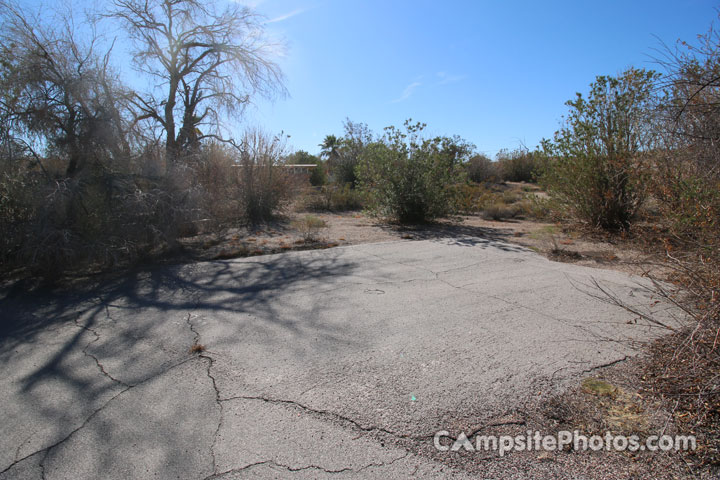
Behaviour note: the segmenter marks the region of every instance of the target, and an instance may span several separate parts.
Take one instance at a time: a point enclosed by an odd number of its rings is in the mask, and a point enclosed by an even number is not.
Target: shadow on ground
[[[4,439],[0,441],[0,473],[23,460],[38,455],[51,459],[80,430],[99,445],[110,445],[108,436],[127,437],[125,444],[154,448],[158,452],[146,458],[170,462],[176,454],[175,431],[163,432],[158,426],[168,424],[167,415],[191,422],[193,402],[196,410],[214,412],[202,399],[210,393],[209,401],[214,405],[215,397],[209,375],[188,375],[194,369],[206,370],[205,362],[190,362],[194,357],[188,349],[199,339],[188,312],[201,311],[204,316],[223,312],[244,313],[260,328],[283,329],[298,338],[307,335],[333,337],[332,326],[315,323],[301,325],[274,313],[284,305],[276,293],[306,288],[308,283],[351,274],[355,265],[330,250],[298,259],[291,255],[277,255],[239,261],[223,261],[135,269],[117,279],[71,291],[60,289],[38,289],[28,292],[20,283],[0,291],[0,359],[7,374],[0,382],[0,401],[5,405],[8,418]],[[125,409],[133,397],[141,398],[142,408],[131,409],[126,413],[138,421],[122,422],[106,413],[111,403],[115,411]],[[148,385],[166,384],[175,377],[167,387],[169,398],[157,397],[150,409],[143,397],[153,398],[153,388],[142,394]],[[149,443],[145,433],[127,430],[154,424],[158,430]],[[208,383],[192,398],[183,398],[204,383]],[[198,379],[185,386],[189,391],[174,392],[192,378]],[[198,425],[199,431],[209,425],[214,432],[215,419],[204,425]],[[92,463],[102,465],[103,459],[95,459]],[[233,328],[248,328],[240,323]],[[122,394],[123,403],[115,400]]]
[[[505,230],[497,228],[475,226],[461,223],[439,222],[416,226],[390,226],[384,225],[380,228],[395,231],[418,240],[443,240],[453,245],[473,247],[491,247],[510,252],[525,252],[526,248],[509,243],[514,233],[510,228]]]

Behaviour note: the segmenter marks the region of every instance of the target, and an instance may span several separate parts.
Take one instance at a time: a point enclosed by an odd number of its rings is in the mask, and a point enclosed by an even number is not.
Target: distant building
[[[303,174],[308,175],[310,174],[312,169],[316,168],[318,166],[315,164],[286,164],[282,166],[289,170],[291,174],[295,175],[299,175]]]
[[[281,165],[278,165],[288,170],[292,174],[310,174],[312,169],[316,168],[318,166],[315,164],[285,164]],[[240,168],[244,165],[237,163],[231,166]]]

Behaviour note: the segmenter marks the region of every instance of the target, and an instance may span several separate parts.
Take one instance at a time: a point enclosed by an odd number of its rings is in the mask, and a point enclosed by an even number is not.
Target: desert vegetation
[[[368,208],[372,213],[404,223],[419,223],[456,213],[460,193],[459,187],[463,180],[462,163],[470,153],[472,147],[459,138],[439,137],[423,140],[420,135],[425,125],[407,120],[404,131],[393,127],[386,128],[384,135],[368,146],[361,156],[357,169],[360,188],[367,193]]]
[[[543,142],[543,151],[546,156],[539,180],[550,196],[548,206],[553,215],[585,231],[601,231],[631,240],[656,256],[657,261],[672,273],[656,279],[657,293],[681,308],[692,320],[690,325],[661,340],[652,349],[653,355],[647,364],[647,389],[672,405],[674,417],[684,429],[700,435],[705,446],[697,457],[691,460],[695,465],[718,464],[720,445],[717,429],[719,424],[720,360],[717,337],[720,321],[718,298],[720,249],[718,244],[720,176],[718,142],[718,57],[720,38],[712,29],[693,45],[682,42],[675,48],[666,48],[657,63],[665,70],[663,75],[650,71],[631,68],[616,76],[598,76],[586,97],[581,94],[567,103],[569,111],[564,123],[553,139]],[[671,290],[660,280],[669,281],[680,287],[680,293]]]
[[[271,53],[277,47],[264,33],[264,23],[247,7],[194,0],[115,0],[104,14],[75,19],[66,14],[31,13],[17,4],[0,0],[0,265],[3,271],[51,279],[88,268],[109,269],[174,251],[181,238],[243,225],[255,225],[278,217],[293,202],[306,212],[362,211],[380,221],[398,224],[422,224],[459,215],[478,215],[494,222],[536,217],[551,219],[577,231],[629,240],[657,257],[672,273],[657,281],[658,292],[686,312],[695,323],[656,344],[647,376],[652,393],[673,403],[677,420],[686,430],[705,435],[707,448],[697,462],[720,464],[720,300],[720,35],[712,29],[694,42],[663,49],[657,61],[658,72],[633,67],[615,75],[599,75],[586,91],[567,101],[567,113],[557,132],[535,148],[502,149],[493,161],[459,136],[426,136],[424,124],[410,120],[376,134],[366,124],[345,120],[343,135],[326,134],[316,155],[287,149],[287,137],[249,128],[234,136],[229,126],[242,120],[244,109],[256,99],[285,95],[283,76]],[[131,46],[134,72],[144,80],[131,87],[118,72],[113,45],[97,33],[108,23],[124,30]],[[327,222],[311,214],[288,222],[308,244],[317,243]],[[294,176],[280,165],[312,166],[307,178]],[[682,296],[668,292],[661,280],[668,280],[681,287]],[[79,21],[87,34],[77,35]]]
[[[117,0],[103,17],[70,18],[69,14],[37,14],[3,1],[0,76],[0,228],[3,232],[0,259],[5,270],[17,267],[50,278],[70,270],[91,265],[107,268],[174,248],[178,236],[241,221],[260,221],[275,215],[290,194],[288,179],[275,167],[285,155],[284,140],[252,129],[237,139],[226,135],[225,123],[237,117],[254,97],[283,94],[282,75],[267,53],[270,44],[255,13],[233,3],[222,9],[204,2],[159,0],[148,2]],[[142,90],[129,88],[114,68],[113,49],[97,33],[105,21],[124,27],[132,44],[134,68],[152,87]],[[79,21],[83,23],[86,35],[77,34]]]

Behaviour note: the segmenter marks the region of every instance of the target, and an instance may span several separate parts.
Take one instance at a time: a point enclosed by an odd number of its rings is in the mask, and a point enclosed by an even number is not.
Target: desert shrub
[[[543,155],[540,151],[529,151],[525,149],[517,149],[512,151],[505,150],[501,150],[497,155],[495,166],[498,176],[502,181],[519,182],[536,182]]]
[[[664,218],[668,220],[672,232],[677,238],[709,252],[713,248],[717,249],[720,244],[720,190],[720,179],[708,178],[707,172],[693,172],[690,165],[681,165],[675,156],[672,172],[666,170],[654,177],[655,195],[660,201],[660,208]]]
[[[181,227],[192,223],[194,210],[187,207],[198,199],[186,168],[155,179],[135,175],[103,172],[92,174],[86,173],[73,178],[61,178],[52,182],[23,179],[27,196],[21,200],[22,208],[11,214],[4,207],[1,221],[7,233],[3,241],[2,262],[5,268],[22,267],[28,272],[52,280],[67,272],[89,267],[104,268],[126,263],[173,247]],[[3,196],[14,184],[0,180],[0,190]]]
[[[39,170],[33,157],[3,156],[0,160],[0,227],[5,232],[1,240],[0,262],[5,269],[22,267],[28,272],[51,280],[69,272],[86,268],[103,269],[125,264],[174,249],[178,238],[240,222],[263,220],[275,215],[288,199],[292,189],[283,170],[274,167],[278,154],[273,142],[263,135],[256,134],[245,139],[252,148],[245,151],[245,163],[237,163],[240,156],[235,150],[210,144],[193,154],[181,158],[169,165],[161,175],[149,176],[127,171],[104,168],[86,169],[71,177],[49,178]],[[155,162],[156,154],[149,150],[132,161],[141,172],[146,161]]]
[[[236,149],[220,144],[208,144],[203,147],[198,154],[187,160],[193,173],[195,185],[200,191],[198,208],[202,217],[195,226],[200,231],[207,231],[244,222],[246,217],[242,188],[240,171],[237,161],[239,155]]]
[[[18,251],[26,240],[27,225],[37,214],[37,210],[41,206],[35,199],[37,195],[41,194],[42,176],[36,173],[27,172],[23,163],[3,161],[0,165],[0,229],[3,233],[0,237],[0,263],[7,264],[16,257]]]
[[[625,230],[629,228],[631,220],[640,206],[644,198],[644,185],[640,179],[644,173],[643,169],[631,160],[621,158],[611,162],[607,157],[592,156],[590,157],[559,157],[554,159],[544,174],[542,180],[545,187],[552,198],[552,206],[561,216],[582,222],[592,227],[612,231]]]
[[[501,197],[504,204],[512,204],[517,202],[521,200],[524,196],[520,192],[512,191],[508,190],[501,193]]]
[[[610,230],[627,230],[633,216],[643,201],[646,169],[642,163],[642,151],[650,145],[651,139],[645,118],[650,107],[652,89],[657,75],[651,71],[631,69],[617,77],[599,76],[592,85],[587,99],[578,94],[576,99],[566,102],[570,109],[564,125],[556,134],[553,143],[546,142],[545,147],[552,157],[545,165],[541,180],[544,187],[553,198],[555,204],[565,215],[594,227]]]
[[[250,131],[245,134],[241,149],[221,144],[210,143],[202,147],[198,153],[184,159],[178,164],[187,166],[192,172],[193,185],[199,192],[196,202],[190,207],[202,218],[195,227],[202,230],[214,229],[246,222],[256,223],[268,220],[276,216],[289,201],[295,191],[295,187],[289,174],[279,167],[283,154],[282,138],[272,138],[263,132]]]
[[[498,179],[497,165],[490,159],[483,155],[473,155],[465,165],[468,179],[473,182],[480,183],[494,181]]]
[[[320,189],[320,195],[324,200],[325,205],[327,205],[326,210],[333,212],[342,212],[350,210],[360,210],[363,206],[363,194],[350,186],[347,182],[345,185],[328,185]]]
[[[458,187],[458,211],[464,214],[472,214],[481,210],[483,206],[489,203],[489,198],[493,198],[493,193],[483,185],[468,183]]]
[[[338,152],[338,156],[333,166],[334,178],[336,183],[340,185],[349,185],[354,189],[358,181],[357,167],[366,148],[373,140],[373,134],[366,124],[352,121],[347,118],[344,123],[345,134],[341,141],[341,147]]]
[[[658,289],[669,301],[677,304],[689,317],[687,326],[671,336],[655,343],[647,370],[648,388],[672,403],[673,418],[680,430],[696,435],[701,448],[687,461],[696,477],[703,476],[705,468],[710,467],[717,474],[720,461],[720,355],[718,335],[720,331],[720,303],[717,298],[720,287],[720,148],[717,140],[720,136],[720,33],[712,27],[693,42],[679,42],[676,50],[667,49],[662,63],[667,72],[662,82],[666,95],[661,98],[654,116],[662,133],[660,145],[652,151],[653,175],[648,179],[660,219],[650,239],[659,235],[673,282],[683,287],[682,295],[664,291],[663,284],[657,283]]]
[[[515,218],[521,211],[519,207],[515,205],[509,205],[501,203],[494,203],[483,208],[481,215],[484,219],[500,221],[507,219]]]
[[[302,218],[292,222],[292,227],[298,230],[302,236],[305,242],[313,242],[318,240],[319,233],[322,229],[327,228],[327,223],[323,220],[317,217],[311,215],[307,215]]]
[[[272,138],[266,134],[256,130],[246,132],[242,143],[243,147],[240,153],[238,172],[240,180],[240,192],[245,218],[252,223],[257,223],[274,218],[289,202],[294,192],[292,183],[286,172],[278,167],[283,156],[284,144],[280,138],[276,137]]]
[[[342,211],[357,210],[362,208],[364,203],[364,194],[356,189],[351,188],[350,184],[338,185],[333,183],[317,188],[306,194],[305,199],[301,206],[306,210],[338,212]]]
[[[331,211],[346,211],[363,209],[364,204],[364,193],[352,188],[349,183],[344,185],[340,186],[335,185],[325,189],[331,193],[329,193],[330,203],[329,201]]]
[[[324,163],[319,160],[315,162],[316,167],[311,170],[309,177],[309,181],[311,185],[316,187],[323,186],[327,183],[327,176]]]
[[[542,198],[535,195],[529,195],[519,203],[523,215],[529,218],[532,218],[540,220],[555,220],[551,206],[546,198]]]
[[[549,217],[549,209],[545,200],[533,193],[525,193],[513,190],[503,190],[502,185],[480,185],[469,183],[460,187],[459,211],[465,214],[474,214],[478,213],[485,219],[499,220],[521,216],[529,218],[545,219]]]
[[[409,119],[405,124],[405,133],[394,127],[387,127],[382,138],[366,148],[357,169],[362,190],[367,194],[367,208],[371,213],[396,220],[402,223],[412,223],[423,222],[456,213],[459,206],[460,187],[464,181],[463,162],[471,151],[471,146],[457,138],[439,137],[421,140],[420,135],[425,125],[418,123],[413,125]]]
[[[32,201],[39,190],[39,185],[45,180],[39,172],[28,172],[27,163],[18,161],[9,162],[7,157],[2,157],[0,161],[0,229],[3,233],[0,237],[0,255],[6,257],[22,244],[22,234],[23,226],[36,215],[37,202]]]
[[[666,68],[670,71],[664,82],[668,94],[662,98],[658,107],[663,149],[653,152],[654,173],[651,179],[652,191],[659,204],[659,208],[663,216],[669,223],[673,236],[687,248],[720,261],[720,179],[720,151],[717,140],[720,134],[720,34],[714,28],[707,33],[699,36],[695,44],[682,42],[682,50],[668,51]]]

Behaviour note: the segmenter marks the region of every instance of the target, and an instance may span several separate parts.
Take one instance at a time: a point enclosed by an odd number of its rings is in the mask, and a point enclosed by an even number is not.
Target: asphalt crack
[[[351,418],[331,411],[315,409],[296,401],[283,399],[277,399],[264,396],[246,396],[240,395],[226,398],[221,398],[219,402],[225,402],[239,400],[243,400],[260,401],[273,404],[284,405],[290,405],[312,414],[325,417],[330,417],[345,424],[349,424],[358,430],[365,432],[380,432],[400,440],[412,440],[419,441],[433,438],[433,435],[411,435],[399,433],[379,426],[366,426]]]
[[[89,423],[93,419],[115,400],[130,390],[145,383],[155,379],[176,368],[194,359],[192,357],[183,360],[156,374],[146,378],[136,384],[128,385],[119,392],[113,396],[90,414],[83,422],[64,437],[53,444],[41,449],[35,451],[21,458],[14,461],[4,469],[0,471],[0,475],[6,473],[18,464],[37,454],[45,453],[44,457],[39,463],[44,479],[44,474],[45,468],[44,463],[51,451],[55,448],[61,445],[74,436],[78,432],[85,428]]]
[[[216,479],[224,475],[246,471],[262,465],[277,467],[291,472],[297,472],[309,470],[314,470],[329,474],[354,473],[359,473],[370,468],[377,467],[385,467],[393,464],[398,461],[408,457],[411,452],[405,452],[404,454],[388,462],[371,463],[356,469],[346,467],[339,469],[330,469],[313,464],[300,467],[295,467],[279,463],[273,460],[266,460],[255,462],[239,468],[231,469],[223,472],[215,473],[202,480],[209,480]]]
[[[79,324],[78,318],[76,318],[75,323],[78,328],[93,334],[95,338],[93,340],[86,344],[82,351],[84,355],[94,360],[100,373],[115,383],[124,387],[130,387],[130,385],[116,378],[107,371],[97,356],[92,354],[87,351],[90,346],[100,340],[101,336],[96,330],[86,325]]]
[[[199,350],[198,357],[206,361],[207,365],[206,374],[210,380],[215,394],[215,401],[219,409],[219,420],[209,450],[211,458],[211,466],[213,474],[209,478],[217,474],[217,458],[215,453],[215,449],[221,428],[222,428],[224,420],[224,407],[221,398],[221,394],[215,377],[211,371],[214,365],[215,359],[202,350]],[[192,321],[192,313],[187,313],[186,322],[194,337],[193,340],[193,345],[199,345],[201,336]]]
[[[581,375],[593,372],[600,369],[610,367],[628,360],[632,357],[630,355],[626,355],[621,358],[611,361],[593,366],[587,369],[581,371],[576,375]],[[550,378],[550,382],[551,381],[555,380],[555,375],[559,372],[571,368],[571,366],[564,366],[554,371]]]
[[[483,430],[487,428],[493,427],[512,426],[522,426],[526,425],[526,421],[523,419],[509,419],[511,420],[499,421],[491,421],[473,429],[466,437],[470,438],[474,436]]]
[[[193,313],[188,313],[186,318],[186,322],[190,330],[194,336],[193,341],[194,346],[199,344],[200,336],[199,332],[196,330],[191,320],[192,314]]]
[[[217,460],[215,450],[220,431],[223,425],[224,419],[224,407],[220,397],[220,391],[217,385],[216,380],[211,370],[214,364],[214,359],[208,355],[200,354],[200,358],[207,360],[207,376],[211,381],[215,394],[215,401],[219,409],[219,420],[214,434],[212,443],[209,449],[212,461],[212,471],[214,475],[217,471]]]

